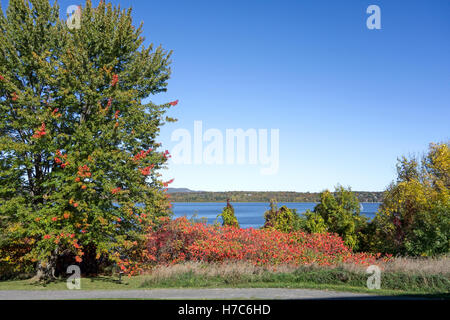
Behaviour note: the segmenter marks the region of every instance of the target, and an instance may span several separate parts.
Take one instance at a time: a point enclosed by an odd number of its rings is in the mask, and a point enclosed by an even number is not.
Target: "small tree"
[[[304,214],[304,217],[299,218],[299,229],[303,229],[305,231],[309,233],[324,233],[328,230],[324,220],[321,215],[316,212],[312,211],[308,209]]]
[[[263,228],[273,228],[280,231],[285,232],[290,232],[299,229],[299,217],[296,211],[283,206],[278,209],[276,201],[273,198],[270,202],[270,209],[264,213],[265,221]]]
[[[420,159],[403,157],[397,161],[397,181],[389,186],[386,190],[384,200],[373,222],[375,234],[370,238],[372,249],[397,254],[420,255],[426,256],[449,252],[450,248],[450,150],[448,143],[430,144],[428,153]]]
[[[165,91],[170,74],[168,53],[161,48],[145,47],[141,36],[142,25],[137,28],[132,24],[131,10],[125,11],[101,1],[95,9],[89,0],[81,10],[80,29],[69,29],[64,21],[59,18],[58,4],[51,5],[48,0],[10,0],[6,15],[0,10],[0,172],[0,212],[2,228],[1,244],[14,251],[14,246],[27,248],[14,263],[35,262],[38,278],[52,278],[57,260],[63,253],[71,252],[75,263],[81,263],[90,247],[96,259],[104,258],[131,267],[145,252],[142,248],[145,233],[155,217],[167,215],[170,210],[163,189],[167,184],[159,179],[158,169],[163,168],[169,153],[160,151],[156,139],[160,128],[165,122],[163,115],[170,104],[158,105],[143,100],[150,95]],[[0,249],[0,255],[7,255],[11,252]]]
[[[217,216],[218,217],[222,217],[222,225],[225,226],[229,226],[237,228],[239,228],[239,224],[234,212],[234,208],[232,206],[230,202],[230,199],[227,199],[227,204],[225,208],[224,206],[222,213]]]
[[[328,231],[331,232],[336,233],[342,237],[345,244],[351,248],[357,249],[362,230],[367,223],[366,218],[360,215],[360,204],[355,194],[351,190],[338,185],[333,194],[327,190],[321,193],[319,202],[314,209],[315,213],[319,214],[322,218]]]

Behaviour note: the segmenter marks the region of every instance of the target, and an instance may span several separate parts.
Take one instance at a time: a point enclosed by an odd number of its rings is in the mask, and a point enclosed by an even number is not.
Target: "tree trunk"
[[[36,281],[42,281],[46,282],[56,279],[55,274],[57,258],[58,257],[57,250],[53,251],[50,257],[45,260],[40,260],[37,266],[36,276],[32,278]]]

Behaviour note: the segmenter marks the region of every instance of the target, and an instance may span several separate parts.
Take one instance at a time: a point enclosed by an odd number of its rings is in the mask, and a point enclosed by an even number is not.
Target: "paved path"
[[[225,299],[365,299],[383,299],[383,297],[360,293],[352,293],[320,290],[298,289],[268,288],[247,288],[243,289],[227,288],[219,289],[163,289],[141,290],[94,290],[90,291],[78,290],[68,290],[52,291],[48,290],[24,291],[13,290],[5,291],[0,291],[0,300],[49,300],[82,299],[178,299],[182,300],[193,299],[216,299],[220,300]],[[391,299],[396,297],[388,297]]]

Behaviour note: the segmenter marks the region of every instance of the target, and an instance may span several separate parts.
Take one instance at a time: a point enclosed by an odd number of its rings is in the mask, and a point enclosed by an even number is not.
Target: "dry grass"
[[[185,263],[167,266],[158,266],[151,270],[145,277],[154,281],[168,279],[174,279],[181,275],[189,273],[196,276],[232,278],[238,276],[245,276],[260,275],[263,273],[268,272],[277,274],[282,273],[291,273],[298,269],[298,266],[286,265],[281,265],[274,267],[263,267],[244,262],[234,262],[219,264],[195,262],[187,262]],[[438,258],[395,258],[388,262],[379,263],[380,268],[385,272],[398,272],[414,274],[425,274],[429,275],[434,274],[450,274],[450,256]],[[344,264],[339,266],[329,267],[332,268],[341,267],[348,271],[365,273],[366,267],[354,264]],[[312,265],[311,268],[320,267]]]
[[[256,266],[252,264],[244,262],[234,262],[219,264],[195,262],[187,262],[185,263],[167,266],[159,266],[155,268],[147,274],[147,277],[157,280],[170,279],[186,273],[191,273],[198,276],[213,277],[221,276],[222,277],[232,277],[238,275],[240,276],[245,275],[258,275],[268,271],[275,273],[287,273],[295,271],[297,268],[293,266],[288,266],[286,265],[269,268],[260,266]]]
[[[411,257],[397,257],[387,262],[381,262],[377,264],[383,272],[393,273],[394,272],[407,273],[433,275],[450,275],[450,256],[438,257],[440,258],[420,257],[415,258]],[[354,272],[365,272],[366,266],[351,264],[344,264],[339,266],[342,267],[346,270]]]
[[[158,266],[142,277],[140,287],[145,288],[216,287],[264,287],[313,288],[319,289],[332,288],[342,290],[367,290],[367,280],[366,267],[349,264],[327,267],[315,265],[303,266],[283,265],[269,268],[244,262],[214,263],[187,262],[168,266]],[[437,259],[430,259],[396,258],[389,262],[379,264],[382,270],[382,289],[398,293],[448,294],[450,290],[450,260],[448,256]]]
[[[403,272],[408,273],[431,274],[450,274],[450,256],[445,256],[440,258],[396,258],[391,261],[384,264],[383,268],[385,272]]]

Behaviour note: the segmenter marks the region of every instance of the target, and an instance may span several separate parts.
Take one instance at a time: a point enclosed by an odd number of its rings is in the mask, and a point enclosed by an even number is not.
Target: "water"
[[[173,204],[174,218],[185,216],[189,219],[196,214],[198,219],[199,218],[205,217],[210,225],[216,220],[217,215],[221,213],[226,204],[214,202],[202,203],[176,202]],[[257,202],[252,203],[232,203],[237,218],[241,228],[260,228],[264,223],[264,212],[270,209],[269,203]],[[296,209],[298,213],[303,213],[308,209],[313,210],[316,204],[316,203],[291,203],[278,203],[278,207],[285,205],[289,208]],[[362,208],[361,213],[371,219],[375,216],[375,213],[378,209],[380,203],[362,203]],[[222,221],[220,217],[218,221]]]

